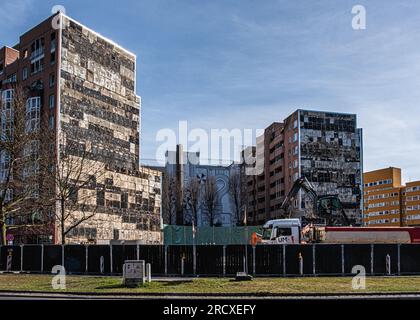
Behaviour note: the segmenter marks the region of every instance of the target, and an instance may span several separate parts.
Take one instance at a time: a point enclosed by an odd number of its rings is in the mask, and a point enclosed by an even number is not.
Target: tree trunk
[[[6,223],[6,219],[5,212],[3,212],[3,206],[0,206],[1,219],[2,223],[0,223],[1,229],[1,234],[0,245],[5,245],[7,244],[6,237],[7,227]]]
[[[61,199],[61,216],[60,214],[61,222],[61,244],[65,245],[65,224],[64,226],[65,220],[65,200],[63,199]]]
[[[1,240],[0,245],[7,245],[6,236],[7,228],[6,223],[1,223]]]

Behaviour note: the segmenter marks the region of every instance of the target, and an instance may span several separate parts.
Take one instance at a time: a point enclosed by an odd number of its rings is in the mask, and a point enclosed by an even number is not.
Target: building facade
[[[353,224],[361,224],[362,210],[361,204],[362,192],[362,130],[358,129],[356,115],[328,112],[304,110],[297,110],[280,123],[274,123],[265,129],[264,135],[257,140],[256,154],[263,152],[264,156],[264,173],[256,177],[247,177],[249,187],[248,193],[257,193],[257,201],[256,214],[253,204],[248,203],[248,214],[250,218],[257,216],[255,223],[259,224],[269,219],[283,217],[284,213],[281,209],[281,205],[284,199],[297,179],[304,176],[313,186],[318,195],[337,195],[340,199],[347,215]],[[299,212],[298,216],[304,216],[310,205],[310,199],[301,191],[292,205],[294,211]],[[254,179],[257,184],[252,188]],[[262,150],[260,145],[265,146]]]
[[[369,226],[420,226],[420,181],[409,182],[405,185],[402,184],[401,173],[401,168],[390,167],[364,173],[364,225]]]
[[[67,242],[105,242],[113,240],[138,240],[150,243],[161,243],[161,172],[140,167],[140,130],[141,118],[140,107],[141,101],[136,92],[136,56],[128,51],[69,17],[58,13],[22,35],[18,44],[12,48],[6,47],[0,50],[0,79],[2,94],[11,94],[16,86],[37,90],[33,105],[42,129],[52,133],[51,144],[54,150],[52,154],[57,155],[56,164],[67,166],[62,155],[64,149],[70,152],[68,157],[81,164],[80,152],[85,158],[85,174],[95,176],[89,178],[96,183],[83,186],[76,196],[76,203],[80,202],[83,194],[89,194],[89,205],[83,206],[85,211],[94,210],[94,216],[80,224],[67,235]],[[20,242],[59,242],[60,234],[56,227],[47,234],[27,235],[14,231],[15,237]],[[75,217],[86,215],[86,212],[75,212]]]
[[[217,194],[217,200],[214,221],[214,225],[226,227],[238,225],[233,212],[231,197],[229,189],[229,180],[232,173],[237,172],[239,177],[239,166],[235,164],[225,165],[208,165],[200,164],[200,152],[184,152],[182,145],[178,145],[176,151],[167,151],[166,156],[166,164],[164,170],[164,174],[177,180],[179,190],[185,190],[191,179],[197,179],[199,183],[200,192],[200,198],[198,202],[197,220],[196,225],[199,227],[210,225],[209,216],[204,202],[202,197],[207,179],[211,178],[215,179]],[[187,206],[182,211],[182,220],[179,224],[191,224],[191,213]],[[171,221],[164,221],[168,224],[177,224],[173,215]]]

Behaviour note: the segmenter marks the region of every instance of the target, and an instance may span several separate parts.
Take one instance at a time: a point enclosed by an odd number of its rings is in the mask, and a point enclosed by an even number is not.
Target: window
[[[25,158],[27,159],[24,165],[23,176],[26,177],[34,176],[34,175],[38,174],[39,170],[39,141],[35,140],[31,141],[25,145],[23,153]],[[31,188],[35,188],[37,186],[31,186]],[[34,190],[36,189],[31,189]]]
[[[43,56],[44,50],[44,38],[42,38],[35,40],[31,45],[31,60],[34,59],[38,58],[42,56]]]
[[[10,158],[9,154],[5,151],[1,151],[3,152],[0,152],[0,181],[3,182],[7,179],[8,175],[10,162]]]
[[[31,63],[31,74],[35,74],[43,70],[44,68],[44,58],[36,60],[35,61]]]
[[[9,90],[4,90],[2,93],[2,101],[3,103],[2,110],[7,109],[11,109],[12,105],[13,97],[13,89],[7,89]]]
[[[55,116],[53,115],[51,115],[49,119],[49,127],[50,129],[54,129],[55,125]]]
[[[296,133],[294,133],[293,140],[295,143],[298,139],[298,134]]]
[[[298,125],[298,121],[296,120],[294,120],[293,128],[297,128]]]
[[[50,59],[50,63],[51,65],[55,64],[56,60],[56,58],[55,51],[53,52],[51,52]]]
[[[40,123],[40,118],[41,98],[39,97],[35,97],[28,99],[26,105],[26,132],[32,132],[39,129]]]
[[[55,74],[51,73],[53,74],[50,74],[49,79],[49,85],[51,89],[55,84]]]
[[[113,229],[113,239],[115,240],[119,240],[120,234],[120,230],[116,229]]]
[[[50,37],[51,42],[51,46],[50,44],[51,49],[51,53],[55,52],[56,46],[56,34],[55,32],[51,34],[51,39]]]
[[[51,96],[50,94],[49,101],[49,106],[50,110],[55,108],[55,96],[53,93]]]
[[[3,74],[4,70],[4,66],[3,63],[0,63],[0,75]]]
[[[292,234],[292,232],[291,228],[277,227],[276,228],[276,237],[287,236],[291,236]]]
[[[13,74],[7,77],[7,78],[4,82],[3,80],[3,84],[12,83],[16,83],[17,81],[16,73]]]
[[[123,209],[127,209],[128,207],[128,194],[127,192],[123,192],[121,195],[121,208]]]
[[[13,121],[13,91],[14,90],[10,89],[8,90],[4,90],[2,93],[1,119],[1,138],[3,141],[10,140],[12,136],[13,132],[13,125],[12,127]]]
[[[24,67],[22,73],[23,80],[26,80],[28,77],[28,68],[26,67]]]

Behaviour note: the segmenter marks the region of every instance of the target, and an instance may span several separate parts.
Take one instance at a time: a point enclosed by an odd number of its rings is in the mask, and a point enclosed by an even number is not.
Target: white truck
[[[381,243],[420,243],[420,227],[333,227],[309,224],[302,228],[300,219],[275,219],[265,223],[263,227],[263,233],[258,242],[264,244],[282,244],[327,243],[332,244],[353,243],[351,244],[360,243],[364,244]]]
[[[276,220],[271,220],[265,223],[263,227],[263,232],[262,236],[261,243],[266,244],[299,244],[301,241],[301,224],[300,219],[274,219]]]

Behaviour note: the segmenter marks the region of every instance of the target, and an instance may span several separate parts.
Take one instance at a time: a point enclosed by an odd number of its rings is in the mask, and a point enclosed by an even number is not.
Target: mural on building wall
[[[165,174],[172,177],[178,176],[182,176],[183,185],[186,186],[191,178],[199,180],[201,198],[204,191],[205,185],[209,178],[214,179],[216,184],[217,199],[214,222],[214,226],[230,226],[239,224],[234,218],[229,191],[229,178],[232,172],[239,171],[239,167],[235,164],[224,166],[203,165],[196,161],[190,160],[199,158],[199,153],[183,152],[183,164],[178,163],[175,159],[179,159],[175,151],[168,151],[165,169]],[[197,226],[209,226],[210,224],[208,211],[202,198],[199,203],[197,215]],[[184,224],[192,224],[192,219],[191,210],[188,210],[188,204],[184,210]],[[165,221],[165,222],[173,225],[174,221]]]

